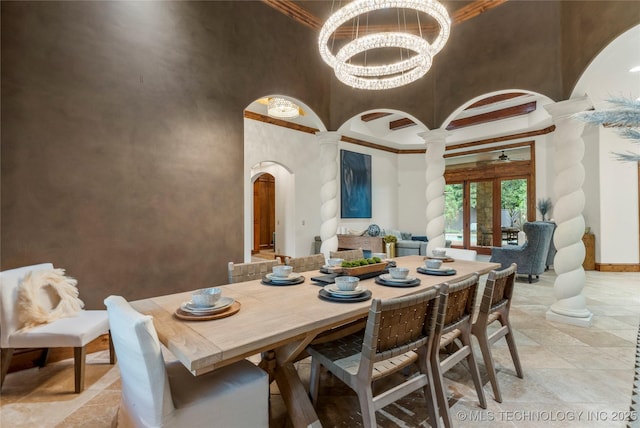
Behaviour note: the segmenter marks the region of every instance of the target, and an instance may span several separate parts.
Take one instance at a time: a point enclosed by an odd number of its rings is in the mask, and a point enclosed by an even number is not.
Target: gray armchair
[[[557,250],[554,244],[553,237],[555,230],[557,226],[554,222],[548,222],[553,226],[553,230],[552,235],[549,246],[549,249],[546,262],[546,269],[548,270],[550,266],[554,266],[554,260]]]
[[[517,275],[527,275],[530,284],[534,274],[537,278],[545,271],[550,244],[555,227],[554,223],[544,222],[528,222],[523,225],[523,230],[527,237],[527,241],[521,246],[497,247],[492,248],[491,262],[501,263],[503,269],[509,267],[511,263],[517,263]]]

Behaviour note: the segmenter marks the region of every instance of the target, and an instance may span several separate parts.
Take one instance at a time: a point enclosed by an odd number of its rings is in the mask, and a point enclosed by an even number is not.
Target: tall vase
[[[386,243],[386,249],[387,257],[390,258],[394,258],[395,256],[395,243]]]

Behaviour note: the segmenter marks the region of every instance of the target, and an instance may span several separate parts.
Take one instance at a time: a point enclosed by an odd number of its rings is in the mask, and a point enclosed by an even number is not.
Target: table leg
[[[322,427],[314,408],[293,364],[289,362],[282,365],[277,365],[275,372],[275,379],[288,411],[289,415],[294,427],[312,427],[317,428]]]

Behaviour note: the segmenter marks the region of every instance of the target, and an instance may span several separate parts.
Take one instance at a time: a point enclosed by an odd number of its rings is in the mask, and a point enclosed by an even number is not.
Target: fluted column
[[[585,147],[581,136],[585,122],[572,118],[572,114],[589,109],[592,105],[588,97],[560,102],[545,107],[552,117],[556,128],[551,137],[554,147],[555,176],[554,191],[556,200],[554,206],[554,218],[557,225],[554,235],[554,243],[557,250],[553,265],[557,276],[554,286],[555,302],[546,314],[548,320],[583,326],[591,326],[592,314],[587,308],[585,296],[581,293],[587,280],[582,264],[585,256],[585,249],[582,239],[585,228],[585,222],[582,214],[585,204],[585,197],[582,187],[585,177],[585,170],[582,163]]]
[[[330,251],[336,251],[338,247],[337,229],[338,223],[338,181],[338,162],[337,158],[338,152],[338,143],[341,135],[336,132],[317,132],[316,135],[320,143],[320,158],[322,187],[321,188],[321,227],[320,234],[322,242],[321,247],[321,251],[328,259]]]
[[[428,237],[427,250],[427,254],[431,254],[433,249],[441,247],[445,247],[446,242],[445,235],[445,198],[444,196],[445,184],[444,174],[445,170],[445,163],[444,156],[447,131],[439,129],[423,132],[420,136],[426,141],[426,169],[425,173],[426,183],[426,236]]]

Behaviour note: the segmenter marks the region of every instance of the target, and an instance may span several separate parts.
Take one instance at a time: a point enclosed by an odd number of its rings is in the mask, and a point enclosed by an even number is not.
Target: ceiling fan
[[[498,156],[498,159],[499,161],[508,162],[511,160],[508,156],[508,155],[505,154],[504,150],[500,153],[502,154]]]

